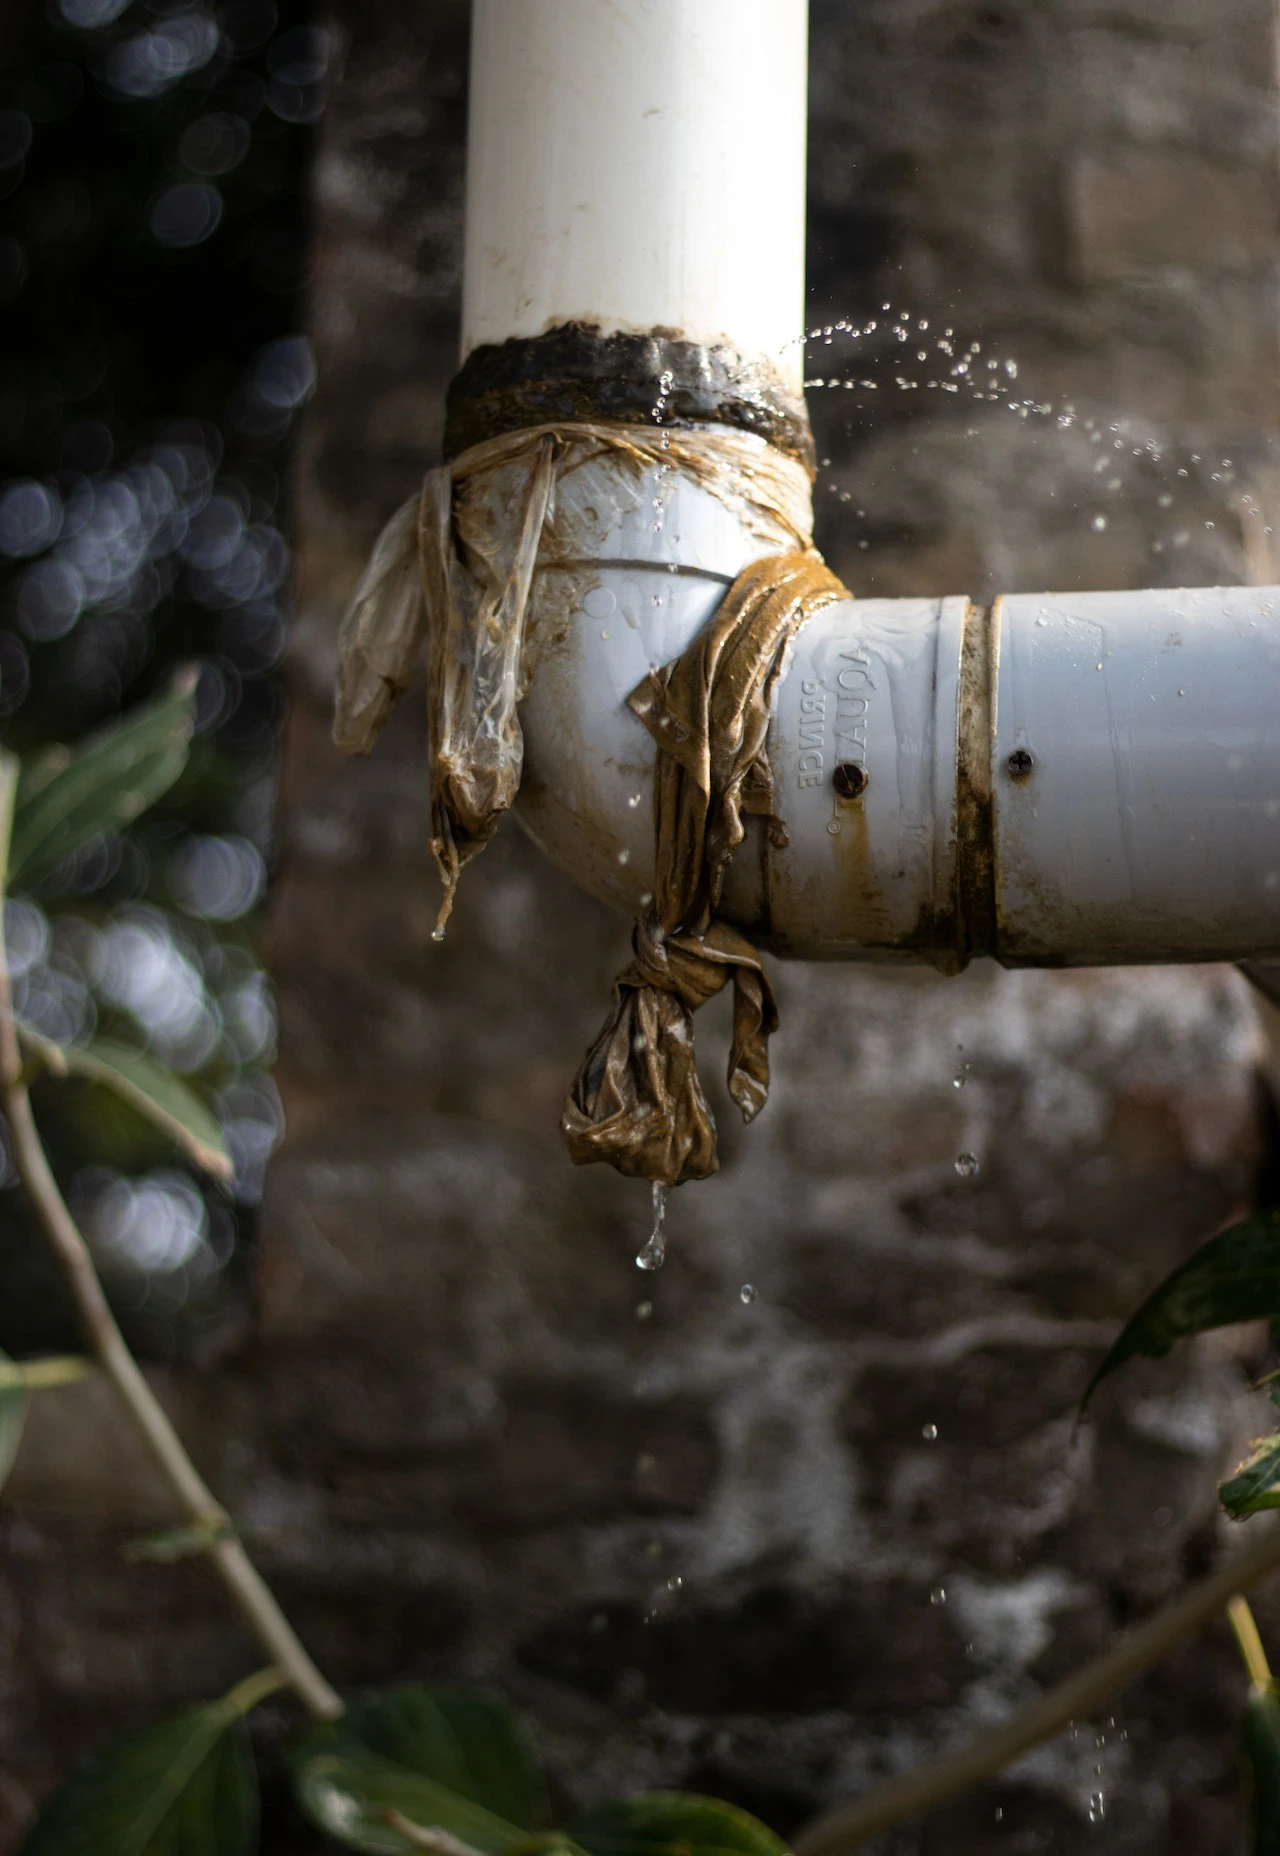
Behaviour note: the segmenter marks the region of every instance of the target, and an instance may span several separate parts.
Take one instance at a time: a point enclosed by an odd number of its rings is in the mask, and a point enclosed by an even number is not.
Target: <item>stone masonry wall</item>
[[[1073,1407],[1092,1360],[1148,1284],[1256,1193],[1271,1134],[1255,1073],[1259,1036],[1243,983],[1226,969],[1054,974],[775,967],[783,1017],[770,1107],[743,1133],[717,1085],[723,1018],[698,1026],[723,1135],[722,1175],[673,1197],[665,1271],[636,1275],[648,1195],[602,1169],[571,1170],[555,1133],[561,1099],[625,948],[625,925],[576,892],[511,828],[467,875],[445,944],[433,945],[420,704],[408,701],[370,762],[344,763],[327,742],[336,619],[378,525],[435,458],[456,346],[467,12],[460,0],[343,2],[334,24],[337,74],[316,179],[315,339],[321,365],[300,490],[301,555],[273,922],[287,1137],[270,1179],[255,1340],[217,1368],[163,1382],[194,1449],[333,1679],[347,1685],[414,1675],[488,1683],[530,1711],[562,1800],[640,1784],[686,1785],[739,1799],[787,1833],[815,1808],[962,1737],[1041,1688],[1211,1563],[1227,1541],[1213,1486],[1254,1419],[1240,1393],[1263,1340],[1235,1332],[1127,1374],[1073,1440]],[[1276,393],[1276,100],[1269,0],[815,0],[812,55],[811,308],[814,417],[820,449],[819,540],[855,591],[897,593],[1270,580]],[[129,1567],[114,1548],[166,1505],[96,1390],[43,1395],[0,1517],[0,1819],[12,1839],[36,1792],[104,1733],[233,1680],[254,1655],[204,1569]],[[996,1784],[880,1841],[883,1856],[1045,1851],[1228,1856],[1242,1836],[1234,1753],[1241,1681],[1218,1631]],[[273,1790],[264,1848],[310,1849],[286,1834]],[[744,133],[768,133],[767,98],[744,103]],[[1259,1610],[1280,1650],[1280,1595]]]

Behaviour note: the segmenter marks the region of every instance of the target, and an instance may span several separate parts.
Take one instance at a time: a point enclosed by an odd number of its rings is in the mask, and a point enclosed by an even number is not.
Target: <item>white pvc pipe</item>
[[[1280,588],[1240,587],[1009,597],[998,606],[995,739],[996,903],[1002,930],[1002,957],[1010,964],[1101,964],[1149,958],[1212,959],[1280,951]],[[1009,778],[1009,756],[1021,750],[1034,758],[1025,778]]]
[[[848,601],[818,611],[797,634],[779,685],[767,745],[778,825],[754,819],[726,878],[723,913],[780,951],[813,958],[925,959],[952,969],[976,948],[1012,966],[1280,958],[1280,587],[1009,596],[985,613],[963,598]],[[669,662],[689,646],[759,546],[712,494],[678,472],[667,483],[662,533],[647,519],[658,475],[637,480],[607,456],[573,471],[557,487],[557,528],[573,569],[540,563],[531,591],[533,636],[546,639],[522,707],[526,752],[518,815],[549,856],[592,893],[634,913],[653,887],[652,738],[625,704],[652,664]],[[861,767],[866,787],[851,799],[836,784],[839,767]]]
[[[802,381],[807,23],[806,0],[474,0],[461,353],[579,320],[609,331],[666,331],[710,346],[725,341],[749,357],[768,358],[789,386]]]
[[[723,913],[780,950],[813,957],[925,958],[951,968],[977,950],[1014,965],[1280,957],[1280,589],[1232,589],[1007,598],[988,614],[961,598],[846,602],[819,611],[793,641],[767,741],[777,811],[771,829],[755,818],[726,878]],[[802,383],[806,0],[474,0],[462,354],[580,322],[609,333],[671,336],[769,363],[790,387]],[[587,888],[633,912],[652,890],[652,740],[625,702],[648,670],[684,652],[760,545],[709,491],[679,472],[636,471],[605,455],[566,475],[556,488],[561,564],[540,562],[531,593],[531,635],[542,642],[522,710],[527,751],[519,815],[551,856]]]

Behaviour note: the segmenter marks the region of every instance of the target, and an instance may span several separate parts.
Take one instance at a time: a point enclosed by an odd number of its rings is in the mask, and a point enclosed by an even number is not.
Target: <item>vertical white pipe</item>
[[[749,358],[767,358],[789,386],[802,381],[808,0],[474,0],[463,295],[463,359],[478,345],[537,335],[564,322],[594,322],[606,332],[664,330],[707,345],[726,341]]]

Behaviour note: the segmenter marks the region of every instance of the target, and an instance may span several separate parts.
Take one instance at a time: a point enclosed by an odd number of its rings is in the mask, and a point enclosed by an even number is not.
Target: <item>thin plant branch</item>
[[[334,1719],[343,1711],[342,1701],[313,1662],[233,1531],[230,1520],[199,1475],[168,1418],[133,1357],[112,1314],[88,1248],[56,1184],[34,1120],[12,1013],[12,996],[3,931],[4,880],[18,774],[16,757],[0,754],[0,1097],[8,1120],[15,1170],[74,1300],[91,1354],[191,1523],[216,1535],[208,1554],[251,1629],[308,1712],[318,1720]]]
[[[1257,1694],[1272,1687],[1272,1674],[1251,1607],[1242,1595],[1237,1594],[1230,1599],[1227,1607],[1228,1617],[1250,1680],[1251,1688]]]
[[[1107,1651],[1089,1662],[1009,1721],[939,1759],[898,1776],[813,1821],[792,1844],[796,1856],[844,1856],[894,1824],[917,1817],[996,1774],[1076,1720],[1087,1718],[1144,1672],[1202,1630],[1227,1605],[1280,1567],[1280,1528],[1270,1526],[1255,1543],[1172,1603],[1127,1632]]]

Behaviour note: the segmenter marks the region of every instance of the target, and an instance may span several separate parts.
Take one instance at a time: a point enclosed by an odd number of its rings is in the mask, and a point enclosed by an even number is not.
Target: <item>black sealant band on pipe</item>
[[[450,458],[486,440],[517,429],[554,422],[651,422],[657,426],[715,424],[753,432],[800,462],[813,476],[817,457],[804,400],[765,359],[745,356],[728,345],[705,346],[661,327],[644,333],[608,331],[587,323],[566,323],[536,336],[475,347],[448,388],[444,452]]]

